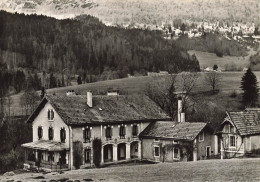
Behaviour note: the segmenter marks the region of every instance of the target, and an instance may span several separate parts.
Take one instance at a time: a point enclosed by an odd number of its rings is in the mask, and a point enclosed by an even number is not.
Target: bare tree
[[[145,92],[147,96],[148,96],[156,103],[173,119],[177,116],[177,102],[178,96],[181,96],[183,101],[183,111],[185,112],[192,106],[194,106],[194,102],[191,96],[191,92],[192,92],[196,84],[197,78],[198,78],[197,73],[196,73],[182,72],[184,73],[176,74],[172,74],[168,76],[167,76],[163,81],[161,77],[159,77],[157,79],[153,79],[147,86]]]
[[[177,99],[175,93],[175,87],[176,75],[170,75],[166,77],[165,77],[164,81],[161,77],[155,78],[153,78],[153,80],[147,84],[147,86],[145,90],[145,94],[150,98],[165,111],[169,114],[168,115],[174,118],[176,114],[176,108],[175,106],[177,102]]]
[[[217,72],[213,71],[215,72],[210,72],[205,74],[204,80],[205,84],[210,86],[212,88],[212,92],[215,93],[216,89],[220,84],[221,80],[221,75]]]
[[[183,104],[183,109],[182,107],[183,112],[187,113],[187,112],[190,108],[194,109],[194,104],[195,102],[192,96],[192,93],[194,89],[195,88],[197,83],[198,75],[196,72],[183,72],[178,75],[179,76],[177,85],[176,87],[178,91],[177,93],[181,96]]]
[[[28,115],[32,113],[36,107],[40,98],[36,91],[32,89],[30,90],[26,90],[23,94],[20,99],[20,104],[23,108],[26,116],[27,115]]]

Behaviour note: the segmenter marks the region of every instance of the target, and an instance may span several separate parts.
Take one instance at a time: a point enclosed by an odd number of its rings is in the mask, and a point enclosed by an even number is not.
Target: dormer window
[[[125,126],[123,125],[120,126],[120,132],[119,130],[120,136],[120,138],[123,139],[125,138]]]
[[[111,126],[107,126],[106,129],[106,137],[107,139],[111,139],[112,137],[112,130]]]
[[[41,126],[39,126],[38,129],[38,138],[39,140],[42,139],[43,134],[43,130]]]
[[[49,109],[48,112],[48,119],[49,121],[53,121],[54,119],[54,113],[53,109]]]
[[[65,143],[66,137],[66,132],[65,128],[62,128],[60,131],[60,138],[62,143]]]
[[[132,133],[133,137],[136,137],[138,134],[138,126],[135,124],[134,124],[132,129]]]
[[[91,127],[87,127],[83,129],[83,135],[84,141],[85,143],[90,142],[91,136]]]
[[[51,127],[49,127],[48,133],[49,137],[49,140],[53,140],[54,134],[53,128]]]

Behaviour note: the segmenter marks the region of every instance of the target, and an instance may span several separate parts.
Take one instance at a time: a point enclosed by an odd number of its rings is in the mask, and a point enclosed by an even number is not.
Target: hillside
[[[191,56],[185,51],[173,45],[161,37],[161,32],[135,29],[128,30],[121,28],[111,27],[107,27],[96,18],[89,16],[81,16],[74,20],[58,20],[49,17],[32,15],[28,16],[21,14],[11,14],[0,10],[0,63],[6,63],[9,70],[20,68],[29,70],[33,73],[37,72],[54,73],[73,75],[77,74],[82,76],[88,77],[88,82],[99,80],[115,79],[125,77],[129,74],[144,74],[148,71],[166,70],[171,72],[182,71],[199,71],[199,64],[195,57]]]
[[[119,0],[63,0],[59,1],[55,0],[46,0],[42,1],[38,0],[33,0],[29,1],[23,0],[3,0],[0,4],[0,8],[11,12],[26,13],[33,13],[46,15],[62,19],[63,18],[67,18],[82,14],[89,14],[97,17],[107,24],[127,24],[134,23],[159,25],[163,23],[172,23],[173,20],[179,19],[195,21],[224,21],[235,22],[235,21],[247,23],[259,23],[259,16],[260,8],[258,0],[250,0],[246,1],[242,0],[185,0],[186,1],[172,0],[127,0],[123,1]]]
[[[232,110],[240,110],[241,105],[240,101],[241,97],[235,97],[233,98],[229,96],[235,91],[238,95],[241,92],[240,87],[241,82],[241,78],[245,72],[222,72],[221,74],[222,80],[219,88],[220,92],[214,95],[208,94],[211,88],[207,85],[205,85],[204,80],[205,73],[201,72],[199,75],[196,86],[193,91],[198,101],[205,101],[209,104],[215,105],[225,111],[225,109]],[[98,82],[72,86],[66,87],[55,88],[46,90],[47,94],[63,94],[65,95],[67,91],[72,90],[79,94],[86,94],[87,91],[90,90],[95,94],[106,94],[106,91],[110,88],[119,89],[121,94],[144,94],[148,83],[157,82],[165,82],[165,76],[155,77],[142,76],[142,77],[127,78],[111,80],[103,81]],[[20,115],[24,113],[23,109],[19,104],[22,93],[14,95],[11,97],[13,101],[11,108],[15,115]],[[260,80],[260,72],[254,72],[258,80]],[[260,83],[258,83],[258,84],[260,88]]]

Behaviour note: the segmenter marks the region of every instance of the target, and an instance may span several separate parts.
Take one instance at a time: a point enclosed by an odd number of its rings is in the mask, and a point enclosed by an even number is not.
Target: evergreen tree
[[[77,81],[78,85],[82,84],[82,80],[80,76],[78,76]]]
[[[259,89],[257,85],[257,79],[255,75],[251,70],[250,68],[249,68],[242,78],[241,82],[241,86],[240,88],[244,91],[243,96],[243,104],[247,107],[253,107],[257,106],[258,100],[258,93]]]
[[[41,96],[40,94],[41,99],[45,96],[46,92],[44,87],[42,87],[41,90]]]
[[[52,88],[58,87],[57,86],[57,82],[55,76],[54,77],[53,73],[51,73],[50,78],[50,83],[49,87]]]

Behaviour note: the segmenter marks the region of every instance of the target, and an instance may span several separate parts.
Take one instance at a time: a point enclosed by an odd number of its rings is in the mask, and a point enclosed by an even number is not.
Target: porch
[[[25,149],[25,162],[24,167],[30,169],[36,169],[40,170],[41,169],[47,171],[53,171],[68,170],[69,168],[69,153],[68,149],[70,149],[64,144],[59,142],[49,141],[44,141],[40,140],[35,142],[27,143],[22,145]]]

